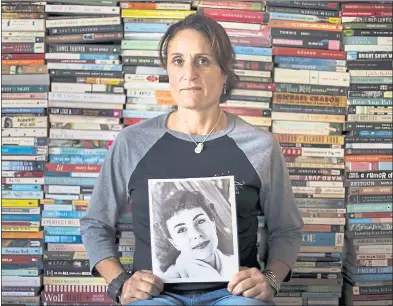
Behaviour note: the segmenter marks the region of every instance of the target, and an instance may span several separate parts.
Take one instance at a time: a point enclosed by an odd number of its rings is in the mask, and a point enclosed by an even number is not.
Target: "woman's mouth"
[[[196,91],[201,90],[201,87],[194,86],[192,87],[182,89],[182,91]]]
[[[210,240],[206,240],[208,241],[205,241],[199,244],[192,248],[195,249],[204,249],[210,242]]]

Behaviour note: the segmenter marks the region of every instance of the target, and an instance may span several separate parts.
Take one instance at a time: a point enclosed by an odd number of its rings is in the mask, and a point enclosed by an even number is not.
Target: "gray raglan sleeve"
[[[266,178],[267,185],[265,189],[261,191],[261,197],[268,234],[268,259],[274,259],[279,260],[287,265],[291,269],[295,264],[301,244],[302,238],[302,232],[304,224],[295,200],[285,161],[279,144],[273,136],[270,158],[270,165],[267,169],[266,174]],[[290,272],[285,280],[287,281],[290,277]]]
[[[131,174],[131,157],[130,146],[126,137],[126,133],[124,131],[119,134],[114,142],[109,149],[94,188],[87,212],[80,220],[80,231],[90,262],[90,270],[93,276],[100,276],[99,272],[95,269],[96,264],[109,257],[118,257],[118,252],[115,244],[116,226],[122,207],[127,204],[128,198],[128,185]]]

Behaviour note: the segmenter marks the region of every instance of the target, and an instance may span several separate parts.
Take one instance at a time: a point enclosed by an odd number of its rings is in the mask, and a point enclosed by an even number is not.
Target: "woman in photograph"
[[[130,305],[271,305],[274,296],[280,289],[281,282],[289,280],[300,249],[303,223],[295,201],[285,161],[279,143],[271,133],[253,126],[237,116],[222,110],[221,105],[229,96],[233,99],[232,86],[236,80],[232,70],[236,59],[230,40],[224,28],[215,20],[196,14],[192,14],[170,26],[162,38],[159,49],[160,60],[168,75],[170,92],[177,109],[123,129],[111,146],[96,182],[87,212],[81,219],[81,234],[89,257],[92,276],[102,276],[108,284],[108,295],[115,301]],[[149,206],[149,179],[211,178],[224,175],[234,177],[235,186],[237,231],[240,272],[233,274],[230,282],[213,282],[207,277],[205,282],[193,282],[165,283],[152,272],[152,254]],[[119,254],[116,242],[116,228],[124,207],[131,202],[135,248],[132,273],[127,273],[119,260]],[[191,253],[190,266],[203,263],[205,271],[208,264],[221,270],[213,259],[212,253],[215,248],[210,236],[200,241],[197,251]],[[181,244],[174,227],[179,224],[175,214],[167,222],[173,244],[183,251],[189,250],[190,246]],[[258,215],[264,215],[265,221],[263,240],[257,241]],[[177,274],[188,272],[187,265],[182,264],[174,262],[168,271]],[[214,228],[214,224],[210,218],[205,226]],[[215,260],[222,258],[216,250]]]
[[[233,262],[233,254],[225,254],[220,250],[219,245],[218,230],[215,222],[217,218],[213,203],[207,203],[207,199],[199,191],[193,191],[181,190],[170,196],[162,205],[157,206],[158,211],[157,215],[161,216],[156,232],[159,233],[156,237],[159,241],[166,241],[170,244],[163,242],[167,247],[171,246],[177,250],[177,254],[173,258],[169,249],[159,250],[163,256],[156,256],[159,258],[168,258],[168,260],[176,259],[165,271],[162,275],[166,278],[199,278],[202,276],[212,279],[231,277]],[[231,235],[222,238],[227,245],[232,243]],[[165,267],[165,259],[159,262]]]

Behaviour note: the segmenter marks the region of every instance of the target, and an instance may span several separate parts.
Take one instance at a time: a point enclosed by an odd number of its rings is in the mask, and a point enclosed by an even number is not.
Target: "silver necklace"
[[[194,152],[198,154],[201,153],[204,147],[204,143],[216,127],[218,124],[220,120],[222,114],[222,110],[221,109],[220,114],[218,120],[214,126],[202,142],[198,143],[196,142],[192,136],[188,133],[187,133],[188,135],[193,141],[196,145]]]

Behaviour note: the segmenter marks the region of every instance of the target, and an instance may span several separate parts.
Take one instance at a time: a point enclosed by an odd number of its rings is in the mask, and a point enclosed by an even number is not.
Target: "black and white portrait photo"
[[[234,176],[229,176],[191,179],[149,180],[149,201],[152,259],[152,265],[153,273],[159,277],[164,283],[191,282],[229,282],[239,269],[235,192]]]

